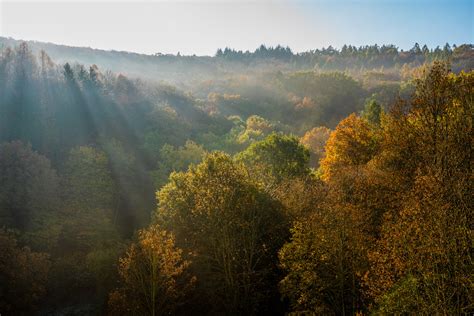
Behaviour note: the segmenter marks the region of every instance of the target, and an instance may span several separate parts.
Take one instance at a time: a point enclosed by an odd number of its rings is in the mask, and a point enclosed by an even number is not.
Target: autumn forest
[[[470,44],[436,47],[416,44],[410,51],[391,45],[328,47],[295,54],[289,47],[261,45],[254,52],[220,48],[214,56],[144,55],[21,41],[0,37],[0,315],[471,315],[474,311],[474,200],[473,195],[474,47]]]

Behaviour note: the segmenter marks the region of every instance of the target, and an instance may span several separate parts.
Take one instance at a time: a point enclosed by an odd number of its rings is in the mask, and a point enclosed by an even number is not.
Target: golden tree
[[[417,90],[411,102],[391,115],[385,131],[391,138],[390,145],[382,150],[380,165],[394,175],[393,179],[399,183],[400,212],[387,213],[380,240],[369,254],[371,268],[366,277],[368,292],[373,298],[379,311],[390,314],[416,313],[427,314],[460,314],[472,312],[474,303],[472,278],[474,269],[472,254],[473,201],[472,196],[472,160],[474,101],[474,75],[462,73],[458,76],[452,75],[444,64],[435,63],[422,79],[416,80]],[[409,139],[394,140],[409,134]]]
[[[176,247],[174,236],[170,233],[161,229],[158,225],[153,225],[138,232],[138,242],[131,245],[125,256],[120,259],[119,268],[119,273],[123,286],[109,294],[109,306],[111,314],[161,315],[167,315],[175,311],[195,282],[195,278],[190,276],[187,272],[190,262],[182,258],[182,250]]]
[[[324,203],[314,208],[312,214],[305,218],[298,220],[293,224],[291,242],[284,245],[279,254],[281,268],[287,273],[280,283],[280,290],[283,296],[288,298],[294,311],[322,314],[336,314],[340,315],[353,314],[363,310],[364,299],[362,289],[362,276],[367,269],[367,246],[370,242],[370,236],[364,233],[366,222],[364,212],[353,205],[339,201],[337,196],[328,195]]]
[[[322,172],[322,178],[326,181],[330,181],[332,177],[339,173],[343,173],[346,169],[364,165],[373,158],[378,149],[377,134],[365,120],[353,114],[340,122],[336,128],[331,134],[326,144],[326,154],[324,158],[321,162]]]

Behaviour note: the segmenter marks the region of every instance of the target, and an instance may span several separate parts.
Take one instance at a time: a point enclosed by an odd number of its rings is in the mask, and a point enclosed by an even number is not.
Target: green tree
[[[113,207],[114,197],[114,185],[111,172],[109,168],[109,162],[105,153],[92,147],[84,146],[80,146],[72,149],[69,154],[68,160],[66,161],[63,175],[64,179],[64,194],[68,204],[74,207],[81,208],[94,208],[111,211]]]
[[[372,99],[371,99],[366,102],[365,107],[363,111],[362,116],[372,124],[379,125],[380,123],[381,116],[382,110],[380,105],[376,100]]]
[[[139,152],[137,157],[133,148],[130,144],[123,143],[115,139],[102,141],[102,147],[107,156],[108,165],[113,183],[109,183],[112,187],[114,196],[113,209],[113,222],[116,223],[122,235],[127,237],[132,235],[135,230],[145,226],[150,222],[150,212],[154,209],[155,205],[154,193],[155,191],[153,183],[145,164]]]
[[[152,175],[155,181],[156,188],[161,188],[167,181],[172,171],[184,171],[192,164],[197,164],[202,160],[206,153],[203,147],[188,139],[183,147],[173,147],[172,145],[166,144],[160,149],[160,158],[158,164],[158,169],[152,172]]]
[[[51,262],[47,253],[34,252],[28,247],[21,247],[18,243],[13,233],[2,228],[0,232],[0,310],[8,315],[29,315],[35,311],[39,304],[46,294],[46,286]]]
[[[185,251],[194,253],[192,268],[198,279],[198,290],[203,296],[203,301],[212,306],[214,312],[239,313],[256,313],[265,309],[265,304],[274,292],[276,283],[271,281],[276,269],[276,254],[284,239],[286,226],[279,204],[265,194],[243,165],[235,162],[228,155],[219,152],[208,155],[200,165],[192,167],[185,173],[173,173],[168,184],[162,188],[158,194],[159,205],[155,220],[161,222],[166,229],[172,231],[176,236],[177,245]]]
[[[51,166],[49,160],[32,149],[30,145],[26,145],[19,141],[8,143],[0,144],[0,225],[21,230],[35,246],[45,249],[52,247],[57,236],[55,226],[59,204],[59,180],[55,170]]]
[[[260,177],[260,180],[267,184],[278,183],[287,178],[302,176],[309,174],[309,161],[310,155],[308,149],[301,145],[296,137],[283,135],[282,134],[272,133],[263,140],[252,144],[244,151],[237,155],[237,159],[241,161],[253,172]]]
[[[81,146],[72,149],[68,159],[65,164],[63,183],[64,191],[64,202],[61,217],[61,229],[56,252],[60,255],[54,260],[53,269],[55,277],[52,283],[52,287],[58,300],[65,300],[63,289],[67,287],[101,305],[101,299],[108,291],[114,280],[114,271],[106,268],[116,262],[120,248],[120,241],[115,220],[114,200],[116,196],[114,183],[109,168],[109,163],[105,153],[91,147]],[[88,292],[83,290],[89,288]]]

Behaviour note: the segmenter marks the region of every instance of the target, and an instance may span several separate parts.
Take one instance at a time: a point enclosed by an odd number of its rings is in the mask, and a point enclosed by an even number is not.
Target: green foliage
[[[324,125],[331,127],[337,125],[338,121],[350,114],[359,110],[361,105],[361,99],[365,96],[366,92],[362,89],[361,84],[344,73],[336,72],[332,73],[298,72],[283,78],[282,84],[289,93],[295,95],[291,99],[296,110],[295,116],[305,130],[310,128],[315,125]]]
[[[0,230],[0,312],[10,314],[103,314],[108,292],[111,314],[280,314],[287,313],[342,314],[472,314],[472,172],[473,74],[459,71],[472,68],[472,44],[430,50],[417,44],[410,51],[399,51],[394,45],[330,48],[295,54],[285,47],[259,47],[254,53],[224,49],[214,57],[178,56],[152,56],[53,46],[41,43],[21,44],[14,48],[0,48],[0,226],[15,229],[16,235]],[[137,230],[149,224],[152,209],[156,207],[155,188],[159,188],[157,212],[153,212],[153,225],[144,229],[119,262],[125,244]],[[70,62],[57,66],[40,47],[50,47],[56,58],[97,64],[86,66]],[[101,71],[98,66],[140,77],[136,79]],[[450,58],[454,74],[444,64],[430,61]],[[11,39],[0,38],[0,42],[15,43]]]
[[[238,143],[243,145],[244,148],[256,141],[259,141],[263,139],[268,135],[276,129],[268,120],[256,115],[254,115],[249,117],[246,121],[246,129],[239,135],[237,139]]]
[[[59,180],[57,174],[46,157],[32,150],[31,145],[26,145],[19,141],[8,143],[0,144],[0,226],[15,228],[27,234],[33,245],[42,249],[49,248],[54,242],[56,233],[51,227],[56,220],[59,205]]]
[[[155,181],[155,188],[161,188],[166,183],[171,173],[177,171],[184,171],[192,164],[197,164],[202,160],[206,153],[202,146],[199,145],[192,141],[188,140],[184,146],[176,148],[166,143],[160,150],[160,158],[158,164],[158,169],[152,172],[152,175]]]
[[[237,153],[248,147],[250,145],[255,142],[260,141],[270,134],[281,129],[279,124],[273,123],[257,115],[251,115],[245,122],[238,116],[229,116],[227,119],[233,123],[233,127],[225,134],[220,137],[212,133],[207,133],[201,136],[200,140],[208,150],[219,150],[231,153]]]
[[[112,179],[112,175],[109,169],[109,162],[105,153],[88,146],[80,146],[71,150],[65,165],[64,176],[64,193],[68,203],[74,207],[81,208],[94,208],[111,211],[114,199],[115,190]]]
[[[371,99],[366,102],[362,115],[366,120],[372,124],[379,125],[380,123],[381,116],[382,110],[380,104],[375,101],[377,100]]]
[[[48,253],[33,252],[27,247],[23,247],[19,245],[13,232],[0,228],[0,308],[3,313],[21,315],[28,315],[34,312],[46,294],[46,284],[51,263]]]
[[[67,287],[74,291],[80,292],[87,287],[91,288],[88,292],[82,294],[98,304],[104,303],[96,298],[104,297],[113,283],[114,273],[104,267],[112,264],[117,260],[120,249],[120,240],[116,223],[116,201],[117,193],[109,167],[109,162],[105,153],[92,147],[83,146],[72,149],[64,168],[64,205],[61,214],[61,228],[56,249],[60,254],[53,262],[53,278],[58,278],[51,285],[54,295],[59,300],[74,302],[74,298],[64,298],[65,293],[60,290]],[[67,271],[74,271],[74,273],[67,273]]]
[[[296,137],[273,133],[261,141],[255,142],[237,156],[237,159],[246,164],[251,171],[261,176],[260,180],[266,183],[280,182],[286,178],[296,177],[305,175],[309,173],[308,165],[309,163],[309,151],[302,145],[301,145]]]
[[[240,164],[233,161],[230,156],[219,152],[208,155],[200,165],[192,167],[185,173],[173,173],[168,184],[158,192],[159,204],[155,219],[176,235],[177,245],[186,251],[194,254],[192,268],[196,273],[198,282],[197,286],[204,295],[202,303],[211,304],[214,312],[239,313],[255,313],[264,309],[272,292],[272,286],[268,282],[275,270],[276,253],[284,237],[284,222],[279,205],[261,190],[257,182],[251,178],[247,170]]]
[[[419,287],[419,282],[414,276],[408,276],[399,281],[391,290],[382,297],[380,303],[374,311],[374,314],[385,315],[396,315],[408,314],[418,309],[417,307],[422,304],[418,295]]]
[[[2,212],[2,224],[22,229],[29,227],[31,219],[40,214],[33,214],[41,211],[46,212],[50,209],[55,207],[57,203],[55,200],[57,197],[58,178],[55,171],[51,167],[50,163],[47,158],[32,150],[31,145],[25,145],[18,141],[17,142],[5,143],[0,145],[0,175],[1,179],[0,184],[0,200]]]
[[[114,220],[118,225],[122,234],[128,236],[132,234],[134,230],[144,226],[149,223],[151,210],[153,210],[155,202],[153,197],[154,189],[151,178],[143,162],[140,162],[140,157],[136,157],[131,149],[129,143],[125,145],[115,139],[108,141],[104,140],[102,146],[103,150],[107,154],[108,164],[116,191],[114,205],[115,211]]]

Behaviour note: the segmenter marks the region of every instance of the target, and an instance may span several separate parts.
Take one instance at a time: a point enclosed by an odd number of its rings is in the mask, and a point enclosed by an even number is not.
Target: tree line
[[[271,46],[261,45],[252,51],[243,51],[227,47],[219,48],[213,56],[189,56],[174,54],[164,54],[158,53],[150,55],[119,51],[110,51],[81,47],[73,47],[33,41],[28,41],[29,48],[37,55],[43,50],[47,51],[49,56],[58,63],[76,63],[88,65],[95,64],[101,69],[105,69],[124,74],[132,78],[139,78],[156,81],[165,81],[186,90],[195,85],[196,81],[215,80],[225,80],[229,77],[247,75],[256,75],[281,71],[348,71],[352,73],[363,72],[384,69],[398,72],[403,66],[415,67],[438,60],[450,61],[453,72],[473,69],[473,50],[472,43],[466,43],[457,45],[447,43],[441,47],[431,47],[416,43],[411,49],[403,50],[393,44],[356,46],[347,44],[337,48],[331,46],[295,53],[288,47],[283,45]],[[22,41],[9,38],[0,37],[0,50],[20,45]]]
[[[254,52],[231,49],[227,47],[224,49],[218,49],[215,56],[218,59],[233,61],[251,62],[266,59],[274,59],[294,64],[299,67],[314,67],[332,69],[339,69],[359,67],[395,67],[398,65],[411,63],[422,64],[425,62],[431,62],[435,60],[457,60],[465,58],[472,58],[473,44],[465,44],[458,46],[446,43],[442,48],[438,46],[430,49],[426,44],[421,47],[417,42],[411,49],[405,51],[394,45],[368,45],[359,47],[351,45],[343,45],[339,50],[331,46],[299,53],[293,53],[289,47],[284,47],[280,45],[268,47],[264,45],[259,46]],[[462,69],[463,65],[456,69]]]

